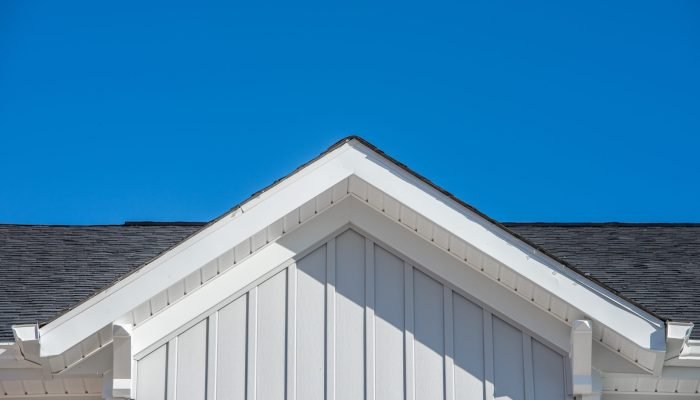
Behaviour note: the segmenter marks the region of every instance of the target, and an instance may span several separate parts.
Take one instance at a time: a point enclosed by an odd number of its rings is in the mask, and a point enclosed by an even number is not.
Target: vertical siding
[[[218,312],[217,355],[216,371],[211,372],[216,375],[216,399],[223,400],[245,399],[246,381],[247,341],[247,296],[244,295],[223,308]]]
[[[565,381],[565,368],[564,359],[558,354],[536,340],[532,340],[532,349],[535,397],[538,400],[552,400],[564,398],[566,393]]]
[[[139,361],[137,396],[138,400],[237,400],[308,399],[469,400],[473,399],[550,400],[567,398],[565,373],[566,359],[560,354],[447,287],[439,281],[354,231],[348,230],[305,256],[217,311],[207,319],[194,325]]]
[[[442,399],[444,390],[443,383],[444,326],[443,319],[443,285],[414,268],[414,347],[416,386],[415,393],[415,400],[427,400]]]
[[[324,383],[325,379],[325,294],[326,272],[326,251],[325,246],[318,249],[299,261],[297,270],[296,325],[296,371],[299,371],[296,380],[296,399],[320,400],[325,397]]]
[[[375,379],[375,393],[377,399],[388,400],[395,400],[404,399],[404,264],[402,260],[377,246],[374,252],[375,266],[374,270],[375,300]]]
[[[480,307],[458,295],[453,295],[454,363],[455,400],[468,400],[482,398],[484,391],[484,359],[483,336],[483,312]]]
[[[177,395],[179,399],[204,400],[206,392],[206,360],[207,328],[206,321],[202,321],[180,335],[179,334],[178,340],[177,373],[176,390]]]
[[[141,360],[138,365],[137,378],[137,391],[139,398],[148,399],[155,399],[162,400],[165,398],[166,384],[166,345],[159,348],[148,355]]]
[[[523,400],[525,391],[523,355],[523,347],[522,332],[521,332],[507,323],[497,318],[492,318],[493,329],[494,365],[494,373],[495,399]]]
[[[335,394],[337,400],[348,400],[363,399],[365,392],[365,254],[365,243],[363,237],[352,231],[347,231],[336,239],[336,324],[335,328],[336,334],[335,342],[336,348],[335,368],[336,372],[336,390]]]
[[[286,271],[282,271],[259,286],[257,304],[257,336],[255,353],[256,361],[255,377],[256,385],[255,400],[274,400],[285,399],[286,345]]]

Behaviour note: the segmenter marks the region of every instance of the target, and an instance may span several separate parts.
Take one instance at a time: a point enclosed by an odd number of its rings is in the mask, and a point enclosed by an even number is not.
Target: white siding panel
[[[177,400],[204,400],[206,389],[206,366],[207,322],[206,320],[199,323],[183,333],[178,337],[177,360],[177,371],[176,396]]]
[[[337,238],[336,243],[336,385],[336,400],[342,400],[364,399],[365,394],[365,285],[365,238],[352,231],[346,231]]]
[[[484,381],[483,312],[481,308],[463,297],[453,293],[454,323],[454,369],[455,399],[463,400],[482,399],[484,391]]]
[[[414,323],[414,338],[415,376],[417,380],[415,386],[415,400],[428,400],[443,399],[444,395],[443,376],[444,363],[443,359],[444,349],[443,295],[443,285],[431,278],[416,269],[414,273],[414,310],[415,314]]]
[[[376,245],[375,250],[375,355],[376,359],[375,380],[375,388],[376,398],[384,400],[404,399],[404,305],[404,262]]]
[[[246,377],[247,326],[247,296],[243,296],[221,309],[218,313],[218,332],[217,337],[216,400],[241,400],[245,399]]]
[[[522,332],[503,321],[494,317],[493,322],[494,369],[495,381],[495,399],[524,400],[524,395],[523,346]]]
[[[256,400],[277,400],[285,398],[286,344],[286,269],[260,285],[258,290],[257,307],[257,319],[256,378]]]
[[[297,399],[320,400],[324,399],[325,367],[325,292],[326,270],[326,248],[323,246],[301,259],[297,265],[297,282],[296,345]]]
[[[137,371],[137,395],[139,399],[160,400],[164,400],[166,391],[166,346],[163,345],[139,361]]]
[[[313,251],[183,332],[170,338],[168,343],[140,360],[138,366],[137,396],[139,400],[234,400],[479,400],[550,400],[566,398],[566,358],[517,328],[496,317],[487,309],[464,297],[447,285],[354,231],[348,230]]]
[[[536,340],[532,340],[532,348],[535,398],[538,400],[557,400],[564,399],[566,395],[565,378],[564,357],[545,346]]]

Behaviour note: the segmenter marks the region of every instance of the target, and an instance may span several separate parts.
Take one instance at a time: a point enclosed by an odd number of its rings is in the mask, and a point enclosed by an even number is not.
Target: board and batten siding
[[[517,400],[559,400],[567,398],[566,357],[459,294],[425,272],[352,230],[346,230],[226,305],[138,361],[136,399],[141,400],[357,400],[436,400],[512,399]]]

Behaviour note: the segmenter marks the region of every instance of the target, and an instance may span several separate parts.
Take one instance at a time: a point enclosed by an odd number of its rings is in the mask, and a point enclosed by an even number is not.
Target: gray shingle
[[[89,226],[0,225],[0,341],[12,341],[11,324],[46,322],[61,312],[74,306],[196,232],[203,224],[142,224]],[[584,224],[506,223],[506,227],[615,290],[621,295],[670,320],[700,322],[700,297],[696,295],[700,288],[700,224]],[[692,335],[700,340],[700,327]]]
[[[46,322],[61,312],[79,303],[187,237],[200,228],[201,224],[194,225],[180,224],[134,224],[128,225],[82,226],[12,225],[0,225],[0,342],[14,340],[11,328],[11,324]]]
[[[610,287],[623,296],[636,302],[665,319],[700,324],[700,297],[696,295],[700,290],[700,224],[590,224],[506,223],[505,226],[580,270]],[[695,329],[691,338],[700,339],[700,327]]]

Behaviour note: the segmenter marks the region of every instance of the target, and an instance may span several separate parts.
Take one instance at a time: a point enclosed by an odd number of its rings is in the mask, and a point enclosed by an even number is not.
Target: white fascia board
[[[109,324],[155,295],[171,286],[205,264],[341,181],[353,175],[380,189],[388,195],[489,255],[531,281],[643,348],[663,351],[665,344],[665,334],[663,322],[542,254],[474,212],[464,207],[392,162],[355,140],[351,140],[328,153],[258,196],[118,283],[40,329],[41,357],[59,355],[92,333]]]
[[[432,274],[457,293],[470,299],[485,309],[518,325],[527,332],[541,338],[564,353],[568,351],[570,330],[568,326],[502,286],[430,243],[404,226],[391,220],[359,199],[353,197],[351,204],[353,208],[350,219],[352,228],[370,237],[379,244],[397,252],[415,266],[425,272]]]
[[[242,291],[247,287],[310,248],[319,243],[330,234],[348,225],[350,216],[352,197],[347,197],[325,211],[306,222],[290,234],[268,244],[250,256],[164,310],[152,318],[146,320],[134,328],[132,338],[133,352],[137,360],[163,343],[167,335],[179,330],[184,330],[200,320],[196,319],[224,305],[226,301],[234,300],[233,296]]]
[[[467,209],[450,198],[395,164],[358,142],[352,142],[353,147],[359,151],[350,153],[357,158],[353,172],[359,178],[381,190],[398,201],[512,269],[517,273],[536,283],[554,295],[583,311],[592,318],[627,338],[642,348],[661,351],[665,350],[665,327],[664,322],[593,282],[579,275],[533,248],[471,210]]]
[[[348,157],[351,147],[347,144],[340,146],[255,198],[246,203],[230,215],[226,216],[134,273],[40,329],[41,357],[48,357],[62,353],[92,333],[109,324],[161,291],[166,289],[216,257],[228,250],[352,174],[352,158]]]
[[[268,245],[160,313],[136,326],[133,332],[134,355],[139,359],[170,340],[175,335],[188,329],[244,293],[253,286],[286,266],[329,238],[348,227],[370,238],[386,248],[395,251],[412,264],[449,285],[458,293],[472,299],[508,321],[513,321],[527,331],[564,352],[568,351],[570,330],[565,324],[487,278],[375,210],[362,201],[354,197],[348,197],[315,217],[288,235]]]

